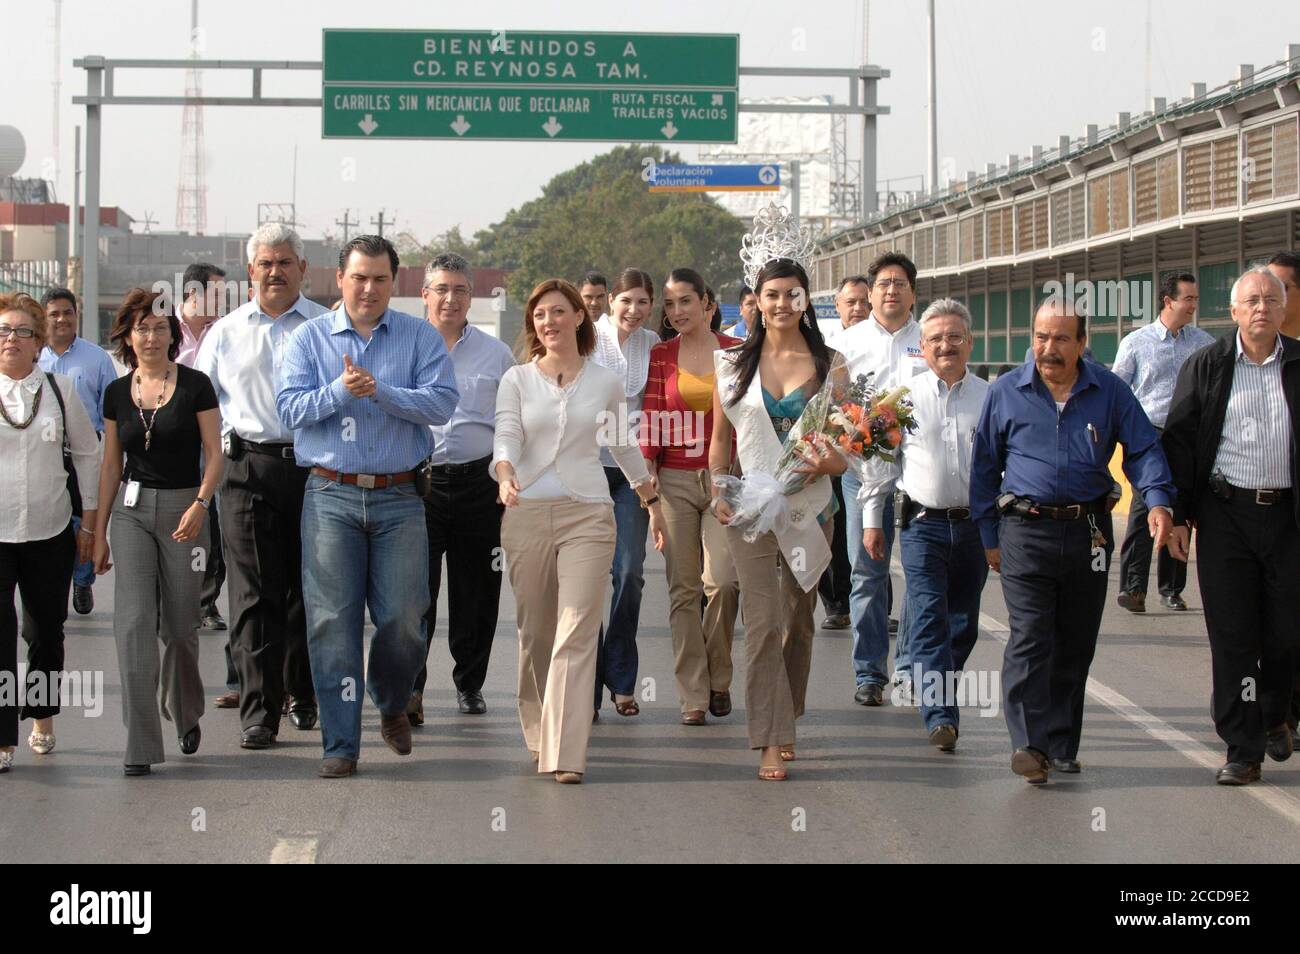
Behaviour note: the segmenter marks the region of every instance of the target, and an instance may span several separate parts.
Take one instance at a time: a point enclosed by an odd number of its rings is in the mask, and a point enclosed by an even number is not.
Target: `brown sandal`
[[[787,779],[787,772],[783,766],[766,766],[760,765],[758,773],[758,778],[762,780],[768,780],[779,781]]]
[[[796,756],[794,746],[780,746],[780,756],[782,760],[787,762],[795,760]]]
[[[611,701],[614,703],[617,714],[624,717],[633,717],[640,715],[640,710],[635,697],[626,701],[619,701],[614,693],[611,691]]]

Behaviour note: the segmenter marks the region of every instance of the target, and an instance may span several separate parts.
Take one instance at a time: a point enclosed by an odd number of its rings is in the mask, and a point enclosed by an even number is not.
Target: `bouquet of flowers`
[[[816,396],[809,400],[799,418],[791,428],[774,475],[755,473],[741,477],[715,476],[712,482],[721,489],[721,498],[734,513],[730,525],[742,530],[749,542],[766,532],[785,528],[790,522],[802,519],[802,513],[791,510],[788,498],[805,488],[813,476],[799,469],[834,449],[842,455],[861,480],[866,462],[875,456],[892,462],[905,434],[916,429],[908,388],[902,386],[880,393],[870,384],[871,374],[849,379],[841,362],[837,361]]]

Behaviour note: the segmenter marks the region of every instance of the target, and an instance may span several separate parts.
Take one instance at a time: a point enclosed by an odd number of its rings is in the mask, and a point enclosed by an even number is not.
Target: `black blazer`
[[[1196,504],[1207,491],[1222,435],[1228,400],[1231,391],[1236,359],[1236,333],[1198,350],[1183,364],[1178,377],[1162,441],[1178,494],[1175,506],[1175,521],[1180,522],[1196,518]],[[1300,341],[1283,335],[1281,360],[1283,389],[1291,420],[1292,438],[1291,479],[1295,521],[1300,527],[1300,484],[1296,481],[1300,470]]]

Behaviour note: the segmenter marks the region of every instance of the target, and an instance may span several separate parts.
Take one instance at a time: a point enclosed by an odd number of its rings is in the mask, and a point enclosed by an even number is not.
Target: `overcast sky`
[[[400,142],[321,140],[318,109],[237,109],[211,106],[204,110],[209,231],[247,232],[256,222],[257,202],[288,201],[293,193],[293,150],[298,147],[297,203],[304,234],[317,237],[348,209],[368,222],[381,208],[423,239],[458,223],[469,233],[501,218],[507,210],[533,197],[551,176],[612,146],[598,143]],[[1118,111],[1142,112],[1147,81],[1144,0],[1093,0],[1081,4],[1020,0],[937,0],[939,157],[959,173],[1082,131],[1087,123],[1110,124]],[[592,0],[450,3],[397,0],[374,4],[336,1],[200,0],[206,58],[319,60],[322,27],[739,33],[742,66],[854,66],[861,56],[863,3],[846,0],[712,2],[708,0],[660,0],[632,3]],[[1192,81],[1223,84],[1246,62],[1261,67],[1282,58],[1287,41],[1300,43],[1300,2],[1152,0],[1150,94],[1175,99],[1186,95]],[[73,129],[85,116],[70,98],[84,90],[84,72],[71,66],[74,56],[174,58],[188,54],[189,0],[64,0],[62,23],[59,198],[70,203]],[[918,176],[925,171],[925,2],[917,0],[871,3],[869,59],[893,73],[880,84],[880,101],[893,109],[879,121],[879,178]],[[180,107],[107,107],[104,121],[102,201],[174,228],[181,127]],[[0,0],[6,39],[0,123],[17,126],[28,140],[24,176],[39,176],[52,165],[53,0]],[[831,94],[846,102],[847,82],[743,78],[743,96]],[[118,75],[121,94],[182,95],[182,72],[140,71]],[[319,73],[266,75],[266,95],[318,96]],[[203,80],[206,94],[247,95],[250,74],[207,71]]]

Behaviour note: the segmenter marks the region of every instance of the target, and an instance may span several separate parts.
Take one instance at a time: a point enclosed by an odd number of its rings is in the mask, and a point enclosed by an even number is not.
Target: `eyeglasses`
[[[872,289],[879,288],[887,291],[893,288],[901,290],[905,288],[910,288],[910,281],[905,280],[879,280],[874,283]]]
[[[958,345],[966,342],[966,335],[958,333],[943,334],[930,336],[924,339],[926,344],[937,346],[942,343],[953,345]]]
[[[1248,298],[1237,302],[1247,309],[1252,311],[1258,308],[1262,305],[1266,308],[1273,308],[1282,306],[1282,299],[1274,296],[1264,297],[1266,298],[1254,297]]]
[[[29,339],[34,337],[35,333],[34,329],[27,327],[12,327],[5,325],[0,325],[0,338],[6,338],[13,335],[21,339]]]
[[[171,327],[167,325],[148,327],[138,325],[133,328],[133,334],[141,338],[145,338],[152,337],[156,338],[171,337]]]
[[[437,297],[451,297],[462,300],[466,300],[471,298],[472,294],[470,289],[462,286],[453,288],[443,285],[440,285],[429,288]]]

